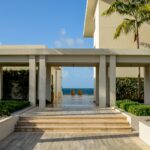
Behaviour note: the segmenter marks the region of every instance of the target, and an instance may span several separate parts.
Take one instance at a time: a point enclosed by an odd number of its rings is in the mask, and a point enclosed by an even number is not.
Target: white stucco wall
[[[19,118],[19,116],[10,116],[10,117],[0,120],[0,141],[5,138],[10,134],[13,132],[14,132],[15,126]]]
[[[123,34],[117,39],[114,39],[114,34],[116,30],[116,28],[121,22],[122,24],[123,19],[127,17],[126,16],[122,16],[116,13],[109,16],[103,16],[101,15],[104,11],[110,7],[110,5],[113,1],[114,0],[109,0],[101,1],[103,0],[98,0],[97,6],[95,11],[100,13],[95,13],[96,20],[99,20],[99,24],[97,23],[95,24],[95,28],[100,28],[100,32],[99,30],[100,36],[100,43],[98,43],[96,44],[101,46],[98,48],[105,48],[122,49],[127,49],[125,48],[131,49],[135,49],[136,47],[136,42],[134,42],[134,35],[135,34],[131,33],[127,35]],[[140,29],[140,42],[150,44],[149,36],[150,34],[150,25],[146,23],[145,24],[144,23]],[[141,48],[143,48],[145,47],[141,44]]]
[[[139,135],[140,139],[141,139],[147,144],[150,146],[150,123],[149,122],[145,123],[147,122],[139,122]]]

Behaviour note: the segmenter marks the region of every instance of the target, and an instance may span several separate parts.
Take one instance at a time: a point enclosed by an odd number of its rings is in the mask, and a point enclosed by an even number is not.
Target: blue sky
[[[0,44],[4,45],[7,44],[39,44],[46,45],[50,48],[92,48],[92,39],[83,39],[83,31],[85,10],[86,4],[86,0],[61,0],[57,1],[47,0],[0,0],[1,3],[0,8]],[[93,76],[93,68],[63,68],[63,72],[65,72],[63,76],[63,87],[93,87],[93,82],[91,82],[91,76]],[[72,82],[71,80],[75,80],[77,82]],[[82,77],[78,75],[81,73]]]

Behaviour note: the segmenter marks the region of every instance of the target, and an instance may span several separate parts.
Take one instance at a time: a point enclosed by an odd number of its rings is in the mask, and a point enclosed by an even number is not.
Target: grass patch
[[[0,116],[8,116],[12,113],[16,111],[20,110],[29,106],[30,106],[30,102],[26,101],[22,101],[21,99],[21,101],[13,100],[9,101],[8,100],[4,101],[0,101]]]
[[[145,105],[138,102],[136,102],[129,100],[119,100],[119,102],[118,100],[116,104],[117,106],[117,107],[122,109],[133,114],[137,116],[150,116],[150,105]]]

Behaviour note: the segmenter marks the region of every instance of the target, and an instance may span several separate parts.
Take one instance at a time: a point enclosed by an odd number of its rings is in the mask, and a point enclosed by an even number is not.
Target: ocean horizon
[[[71,91],[74,90],[76,95],[77,95],[79,90],[81,90],[84,96],[85,95],[94,95],[94,88],[62,88],[63,95],[71,95]]]

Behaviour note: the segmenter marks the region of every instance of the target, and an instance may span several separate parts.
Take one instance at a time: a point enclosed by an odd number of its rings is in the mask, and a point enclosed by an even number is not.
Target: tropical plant
[[[117,39],[121,34],[122,33],[129,34],[127,33],[133,32],[134,34],[134,42],[136,42],[137,48],[138,50],[140,47],[139,29],[140,28],[142,24],[146,22],[150,22],[150,0],[116,0],[116,1],[112,3],[112,4],[107,10],[102,13],[102,15],[111,15],[111,14],[116,12],[120,14],[125,16],[125,17],[122,22],[116,29],[116,31],[114,35],[114,39]],[[140,100],[140,89],[141,77],[140,72],[140,68],[139,66],[138,82],[139,86],[138,87],[138,96]]]

